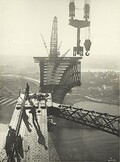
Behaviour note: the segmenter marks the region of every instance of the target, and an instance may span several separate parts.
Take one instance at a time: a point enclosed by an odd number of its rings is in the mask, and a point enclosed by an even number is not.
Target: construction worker
[[[24,106],[23,111],[22,117],[25,124],[29,132],[31,132],[32,131],[30,127],[31,126],[32,126],[29,122],[28,120],[29,118],[26,112],[26,111]]]
[[[36,110],[35,106],[32,106],[31,109],[30,113],[31,111],[32,115],[33,122],[37,121],[37,117]]]
[[[13,156],[13,145],[15,144],[16,140],[16,131],[10,126],[9,125],[9,129],[6,139],[5,148],[7,156],[7,157],[12,158]]]
[[[9,125],[8,137],[11,137],[11,139],[14,143],[16,138],[16,133],[15,129],[14,129],[10,126]]]

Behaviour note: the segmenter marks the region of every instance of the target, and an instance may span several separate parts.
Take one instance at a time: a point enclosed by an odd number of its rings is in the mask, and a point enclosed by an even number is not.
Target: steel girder
[[[119,130],[120,116],[118,116],[110,115],[106,113],[102,113],[93,111],[85,110],[81,108],[75,108],[70,106],[60,105],[57,107],[52,107],[48,108],[48,114],[52,114],[52,115],[60,117],[77,123],[91,127],[110,133],[114,135],[119,136]]]

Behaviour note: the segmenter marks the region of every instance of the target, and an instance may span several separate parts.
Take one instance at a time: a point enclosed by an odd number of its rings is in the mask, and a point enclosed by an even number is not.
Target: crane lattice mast
[[[57,53],[58,49],[57,51],[58,47],[57,49],[58,41],[58,33],[57,29],[58,31],[57,26],[57,17],[55,16],[53,20],[53,22],[51,34],[50,48],[50,55],[48,56],[53,57],[58,57],[58,51]]]

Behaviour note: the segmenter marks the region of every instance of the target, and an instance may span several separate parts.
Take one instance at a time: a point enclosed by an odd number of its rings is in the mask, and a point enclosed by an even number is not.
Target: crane
[[[57,48],[58,42],[58,36],[57,21],[57,17],[55,16],[53,20],[52,28],[51,35],[50,48],[50,52],[48,52],[48,49],[45,41],[42,34],[41,35],[42,40],[45,47],[46,51],[48,55],[48,56],[52,57],[56,57],[57,55],[57,58],[60,54],[60,52],[59,52],[62,42],[62,40],[60,43],[58,47]],[[65,56],[67,54],[69,50],[66,52],[65,51]]]
[[[58,57],[58,51],[57,53],[58,49],[57,47],[58,43],[58,35],[57,22],[57,17],[55,16],[53,20],[52,28],[51,35],[50,48],[50,55],[48,56],[53,57]]]
[[[90,53],[89,53],[91,45],[91,42],[89,36],[90,38],[90,19],[89,21],[90,15],[90,4],[89,0],[85,0],[84,7],[84,18],[81,20],[75,19],[75,8],[76,10],[74,0],[71,0],[69,4],[69,25],[70,25],[76,28],[77,30],[77,46],[75,47],[73,47],[73,56],[80,55],[82,59],[83,55],[83,48],[80,44],[81,40],[80,42],[80,30],[81,28],[85,28],[88,29],[88,34],[89,32],[88,38],[85,40],[84,45],[86,51],[85,54],[87,56],[89,56]]]

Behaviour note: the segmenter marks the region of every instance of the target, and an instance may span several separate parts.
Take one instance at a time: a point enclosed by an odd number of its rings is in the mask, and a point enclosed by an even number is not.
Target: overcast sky
[[[50,46],[50,37],[51,33],[52,23],[54,16],[57,16],[58,20],[58,30],[59,44],[62,40],[61,50],[60,48],[61,54],[62,54],[70,48],[71,49],[68,55],[72,55],[72,50],[73,46],[76,46],[76,29],[69,25],[69,0],[0,0],[0,55],[18,55],[43,56],[47,56],[47,54],[40,35],[42,33],[49,50]],[[96,58],[103,58],[107,60],[109,55],[109,59],[119,58],[120,46],[120,15],[120,0],[91,0],[91,39],[92,43],[91,52],[91,59]],[[75,4],[77,9],[76,12],[76,18],[80,18],[83,11],[83,4],[84,0],[75,0]],[[82,38],[82,43],[84,42],[85,36],[83,33]]]

